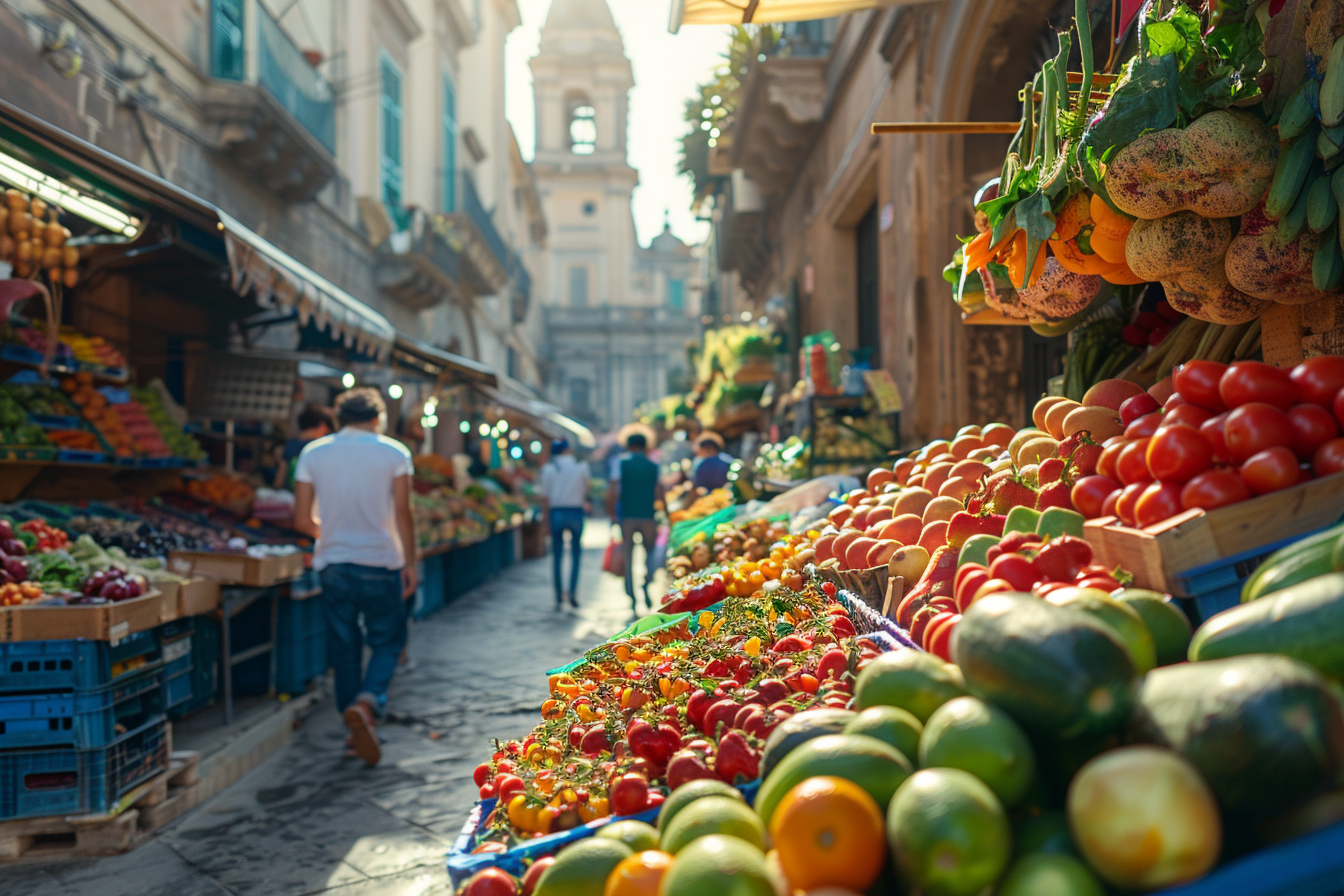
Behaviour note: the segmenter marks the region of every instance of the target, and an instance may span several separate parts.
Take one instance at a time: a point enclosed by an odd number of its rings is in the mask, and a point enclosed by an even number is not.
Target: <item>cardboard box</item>
[[[221,604],[221,583],[211,579],[192,579],[180,587],[178,594],[178,617],[186,617],[207,614],[215,611]]]
[[[161,624],[162,594],[154,590],[141,597],[110,604],[65,606],[27,606],[11,608],[7,611],[9,640],[15,641],[76,639],[117,641],[133,633],[153,628]]]
[[[168,570],[183,577],[212,579],[223,585],[236,585],[256,587],[267,587],[298,578],[304,572],[304,555],[300,552],[287,555],[256,558],[243,554],[204,552],[174,552],[169,556]]]

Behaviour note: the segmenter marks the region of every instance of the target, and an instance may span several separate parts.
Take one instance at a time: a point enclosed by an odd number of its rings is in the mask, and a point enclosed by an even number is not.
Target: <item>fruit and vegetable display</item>
[[[703,518],[733,505],[734,501],[732,490],[727,488],[714,489],[703,495],[695,495],[687,486],[678,494],[673,490],[668,490],[667,501],[670,508],[679,502],[685,505],[668,513],[671,523]]]
[[[748,574],[759,570],[763,575],[774,573],[769,578],[778,579],[781,557],[772,557],[773,545],[788,535],[788,525],[778,521],[757,520],[743,524],[721,523],[711,531],[696,532],[682,544],[678,545],[667,560],[667,569],[675,584],[690,574],[703,571],[715,564],[722,565],[737,561],[752,564],[744,570]],[[769,564],[762,569],[761,564]]]
[[[453,469],[451,460],[433,455],[417,458],[412,486],[412,509],[415,517],[417,539],[422,552],[442,550],[457,545],[465,545],[483,540],[500,527],[522,522],[523,518],[536,512],[536,504],[523,498],[505,494],[500,486],[489,478],[482,479],[460,492],[453,487]]]
[[[0,206],[0,259],[12,263],[14,275],[23,278],[45,277],[52,287],[74,287],[80,281],[77,269],[80,258],[79,249],[66,244],[72,235],[70,230],[59,223],[57,209],[38,196],[29,196],[16,188],[5,189],[3,208]]]
[[[798,436],[791,436],[783,442],[767,443],[761,446],[754,463],[754,471],[759,479],[777,482],[792,482],[806,479],[810,468],[810,443]]]

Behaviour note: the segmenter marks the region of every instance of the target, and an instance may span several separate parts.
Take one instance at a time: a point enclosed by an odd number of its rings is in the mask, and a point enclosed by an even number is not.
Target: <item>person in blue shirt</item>
[[[716,433],[706,432],[696,441],[696,459],[693,466],[692,483],[695,488],[710,491],[724,487],[728,481],[728,474],[734,459],[723,451],[723,441]]]

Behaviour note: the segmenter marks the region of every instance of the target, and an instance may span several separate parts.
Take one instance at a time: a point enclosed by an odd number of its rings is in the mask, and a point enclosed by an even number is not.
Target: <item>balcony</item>
[[[461,246],[462,266],[462,281],[473,294],[480,296],[497,294],[510,284],[516,264],[516,254],[508,246],[495,225],[491,214],[485,209],[473,181],[465,172],[459,173],[458,210],[441,216],[450,242]]]
[[[378,288],[386,295],[406,307],[419,310],[435,306],[461,297],[461,254],[431,225],[423,212],[415,209],[411,214],[411,226],[407,231],[393,235],[379,249],[375,277]]]
[[[744,289],[756,298],[757,292],[769,275],[772,250],[766,219],[764,200],[754,181],[739,168],[717,198],[722,207],[714,227],[715,247],[719,269],[727,271],[736,271]]]
[[[519,324],[526,320],[531,304],[531,280],[530,275],[520,256],[514,253],[511,268],[512,285],[511,294],[511,319],[513,323]]]
[[[787,24],[771,56],[752,65],[743,85],[733,126],[732,164],[752,177],[766,194],[782,193],[789,188],[820,126],[827,97],[826,71],[835,31],[835,19]]]
[[[313,67],[259,0],[211,0],[210,77],[203,98],[204,113],[212,128],[215,147],[258,178],[264,189],[290,201],[310,201],[335,175],[335,99],[332,87]]]
[[[547,328],[554,330],[568,329],[595,333],[609,331],[614,334],[624,332],[643,334],[649,332],[650,324],[657,324],[660,332],[676,334],[693,330],[698,326],[696,320],[679,311],[662,306],[623,306],[605,305],[576,307],[560,306],[549,306],[545,310]]]

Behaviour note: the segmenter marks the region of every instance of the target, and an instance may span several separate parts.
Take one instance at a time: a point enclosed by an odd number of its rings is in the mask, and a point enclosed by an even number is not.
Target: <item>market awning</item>
[[[398,334],[393,347],[392,361],[396,364],[435,378],[494,386],[498,385],[498,379],[493,369],[477,361],[436,348],[412,338]]]
[[[575,440],[580,447],[591,449],[597,446],[597,441],[590,429],[564,414],[554,405],[528,396],[526,387],[504,375],[500,380],[500,388],[476,385],[481,394],[500,405],[532,418],[540,429],[554,436]]]
[[[807,21],[834,17],[877,7],[910,5],[924,0],[673,0],[670,13],[669,30],[675,35],[682,25],[731,24]]]
[[[328,330],[348,346],[385,361],[391,352],[398,333],[387,319],[259,236],[222,211],[217,212],[224,231],[233,289],[243,295],[253,293],[258,303],[266,307],[292,308],[298,313],[300,323],[305,325],[311,320],[321,329]]]

